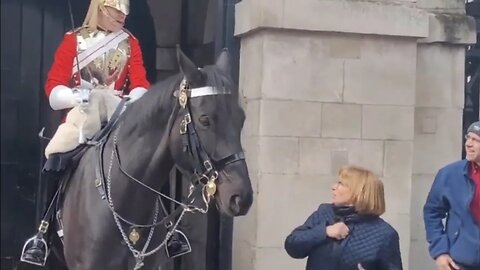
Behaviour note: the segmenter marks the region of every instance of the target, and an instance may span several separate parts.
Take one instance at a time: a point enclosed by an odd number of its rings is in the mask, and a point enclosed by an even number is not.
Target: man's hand
[[[349,229],[343,222],[339,222],[332,225],[328,226],[327,225],[326,232],[327,236],[331,238],[333,238],[339,240],[345,239],[348,235],[349,233]]]
[[[438,256],[435,261],[438,270],[453,270],[451,269],[459,270],[460,268],[453,260],[448,254],[443,254],[439,256]]]

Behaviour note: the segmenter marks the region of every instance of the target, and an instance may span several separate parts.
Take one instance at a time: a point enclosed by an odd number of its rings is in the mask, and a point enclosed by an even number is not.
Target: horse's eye
[[[204,126],[210,126],[210,120],[208,116],[207,115],[203,115],[199,117],[199,122]]]

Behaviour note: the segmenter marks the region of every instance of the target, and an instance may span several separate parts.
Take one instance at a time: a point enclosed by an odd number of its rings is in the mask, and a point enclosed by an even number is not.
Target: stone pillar
[[[292,229],[301,224],[321,203],[330,201],[330,188],[340,166],[350,164],[365,166],[381,176],[386,188],[387,212],[383,217],[395,227],[400,235],[404,269],[427,269],[408,257],[423,260],[410,253],[412,236],[424,229],[420,219],[411,223],[414,212],[416,220],[423,198],[418,199],[414,184],[422,166],[431,175],[432,168],[449,159],[461,141],[453,129],[461,130],[462,85],[458,83],[464,64],[460,48],[444,48],[440,45],[418,45],[419,38],[426,43],[432,32],[432,15],[418,6],[433,3],[428,1],[279,0],[244,0],[236,5],[236,34],[241,37],[240,76],[240,89],[243,94],[247,117],[243,137],[247,158],[256,196],[251,212],[246,217],[235,219],[233,270],[304,269],[306,260],[294,260],[285,253],[283,246],[285,238]],[[424,91],[435,91],[435,85],[447,88],[447,84],[457,89],[454,95],[440,95],[450,102],[449,109],[439,116],[428,105],[430,101]],[[434,142],[423,141],[423,152],[416,149],[420,143],[419,131],[439,133]],[[451,62],[442,61],[445,50],[449,52]],[[421,80],[428,75],[437,79],[426,85],[431,80]],[[434,70],[438,68],[445,71],[437,76]],[[426,96],[422,104],[415,101]],[[428,61],[429,55],[434,59],[432,65]],[[440,145],[446,147],[445,153],[441,151]],[[438,118],[447,123],[432,121]]]
[[[427,38],[419,40],[417,55],[417,72],[416,89],[415,122],[414,159],[412,188],[411,231],[410,270],[435,269],[434,262],[428,253],[428,245],[426,241],[423,219],[423,206],[437,171],[448,163],[461,159],[462,149],[462,122],[464,101],[465,59],[465,45],[476,43],[475,22],[473,18],[465,16],[465,1],[424,0],[418,2],[418,6],[431,11],[429,15],[429,34]]]

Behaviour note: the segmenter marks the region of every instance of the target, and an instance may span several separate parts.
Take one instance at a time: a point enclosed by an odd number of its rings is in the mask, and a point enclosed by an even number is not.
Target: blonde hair
[[[101,3],[99,3],[103,0],[91,0],[90,5],[83,23],[83,26],[86,26],[92,29],[97,29],[98,25],[98,14]]]
[[[351,201],[357,211],[361,214],[367,214],[381,216],[385,211],[384,187],[382,181],[372,172],[359,166],[345,166],[339,170],[339,177],[342,183],[351,190],[352,194]]]

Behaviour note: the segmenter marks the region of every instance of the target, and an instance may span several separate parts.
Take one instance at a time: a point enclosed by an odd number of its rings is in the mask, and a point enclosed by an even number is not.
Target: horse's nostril
[[[241,199],[239,195],[233,195],[230,199],[230,207],[232,211],[235,215],[240,211],[240,203]]]
[[[253,197],[249,196],[242,198],[242,196],[238,195],[233,195],[230,200],[230,208],[235,216],[244,215],[247,213],[252,203],[252,198]]]
[[[236,205],[240,205],[241,197],[239,195],[235,195],[234,197],[233,195],[234,201],[234,202]]]

